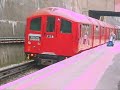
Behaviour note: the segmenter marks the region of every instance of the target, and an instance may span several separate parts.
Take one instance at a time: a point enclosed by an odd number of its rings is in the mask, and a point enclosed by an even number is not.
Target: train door
[[[78,25],[78,41],[79,39],[78,44],[78,50],[81,51],[82,50],[81,45],[82,41],[81,36],[81,25],[82,24]]]
[[[74,52],[73,48],[76,48],[74,47],[73,46],[73,32],[76,32],[74,30],[76,29],[74,28],[73,27],[73,22],[64,18],[60,17],[58,19],[58,24],[57,39],[57,47],[59,48],[58,51],[60,54],[61,56],[62,54],[68,56],[75,55],[73,54]]]
[[[117,39],[120,40],[120,29],[117,29]]]
[[[109,29],[110,31],[109,27],[107,27],[106,36],[106,42],[110,41],[109,40]]]
[[[120,31],[117,27],[116,38],[118,40],[120,39],[119,32],[120,34],[119,30]]]
[[[98,46],[99,44],[99,40],[100,34],[99,36],[100,31],[99,26],[95,25],[94,26],[94,42],[93,46]]]
[[[25,34],[26,38],[25,43],[26,41],[25,46],[25,52],[27,52],[38,53],[42,45],[42,34],[43,22],[42,24],[43,20],[43,17],[42,16],[40,17],[33,17],[29,19],[28,20],[26,31],[26,36]]]
[[[46,54],[55,55],[56,47],[55,49],[56,45],[56,17],[54,16],[44,16],[44,19],[45,23],[44,21],[43,35],[42,49],[43,53],[42,51],[42,54]]]
[[[106,29],[108,28],[104,27],[104,34],[103,32],[104,38],[104,44],[106,41]]]
[[[104,44],[105,42],[105,33],[104,35],[105,31],[105,27],[102,26],[101,29],[101,44]]]
[[[80,39],[81,43],[81,50],[84,50],[89,48],[92,47],[92,25],[86,24],[82,24],[81,27],[81,41]]]

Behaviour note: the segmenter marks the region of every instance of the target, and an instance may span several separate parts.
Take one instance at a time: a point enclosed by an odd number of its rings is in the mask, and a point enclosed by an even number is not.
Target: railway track
[[[0,70],[0,82],[2,82],[4,79],[9,78],[9,77],[18,73],[20,73],[24,71],[28,70],[34,67],[35,66],[35,62],[33,61],[29,61],[31,62],[27,62],[23,64],[19,64],[19,65],[8,68],[4,69],[5,70]],[[2,83],[0,83],[0,84],[1,84]]]

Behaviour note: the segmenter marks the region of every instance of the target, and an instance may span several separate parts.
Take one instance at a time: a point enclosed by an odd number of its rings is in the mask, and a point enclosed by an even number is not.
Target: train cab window
[[[72,31],[72,23],[64,19],[61,19],[61,26],[60,31],[63,33],[71,33]]]
[[[41,27],[41,18],[35,18],[31,20],[30,29],[36,31],[40,31]]]
[[[54,32],[55,28],[55,17],[49,16],[48,15],[47,22],[47,32]]]

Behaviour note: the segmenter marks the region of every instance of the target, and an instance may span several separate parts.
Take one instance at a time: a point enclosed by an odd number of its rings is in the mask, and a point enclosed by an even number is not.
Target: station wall
[[[49,6],[53,6],[66,8],[72,10],[76,12],[81,13],[88,15],[88,11],[89,9],[94,10],[92,9],[97,10],[107,10],[114,11],[114,0],[68,0],[70,1],[66,0],[0,0],[0,30],[1,34],[0,32],[0,37],[24,37],[25,23],[26,17],[28,16],[37,10],[41,8],[47,7]]]
[[[25,61],[24,51],[23,47],[24,49],[23,44],[0,44],[0,68],[3,67],[14,64],[17,64]]]

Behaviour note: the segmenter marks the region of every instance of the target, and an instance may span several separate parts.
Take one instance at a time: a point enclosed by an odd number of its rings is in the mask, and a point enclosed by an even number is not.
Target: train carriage
[[[64,58],[72,56],[82,51],[105,43],[108,36],[105,35],[109,35],[107,31],[107,28],[109,31],[109,24],[107,27],[106,24],[101,21],[76,13],[72,11],[61,8],[55,7],[47,7],[49,8],[45,8],[38,11],[34,14],[27,18],[27,22],[25,34],[25,48],[24,50],[28,59],[33,59],[33,58],[41,61],[43,58],[47,60],[44,61],[48,61],[53,63],[53,59],[59,61]],[[114,29],[112,28],[111,28],[112,30]],[[51,58],[52,60],[52,61],[50,60]]]
[[[97,21],[97,20],[90,17],[87,18],[92,22],[93,25],[92,30],[92,47],[94,47],[100,45],[100,25]]]
[[[115,33],[117,40],[119,37],[119,30],[120,30],[119,26],[116,25],[115,28]]]

